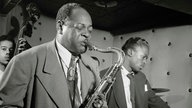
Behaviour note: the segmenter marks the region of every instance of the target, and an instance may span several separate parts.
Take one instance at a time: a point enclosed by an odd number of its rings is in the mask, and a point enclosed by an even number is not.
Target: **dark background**
[[[140,31],[141,30],[157,28],[184,25],[188,25],[192,24],[192,0],[2,0],[0,1],[1,13],[6,14],[17,4],[22,2],[22,3],[26,4],[32,2],[36,3],[38,6],[42,14],[55,18],[57,11],[61,5],[62,6],[64,3],[71,2],[76,2],[81,4],[88,10],[92,17],[93,23],[94,28],[107,31],[110,32],[114,36],[132,32]]]

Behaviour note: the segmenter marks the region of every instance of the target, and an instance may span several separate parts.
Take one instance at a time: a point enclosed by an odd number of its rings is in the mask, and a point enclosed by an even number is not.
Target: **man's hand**
[[[96,108],[107,108],[106,99],[105,101],[105,96],[102,94],[101,94],[97,96],[99,97],[97,99],[96,97],[94,104],[93,102],[93,107]]]

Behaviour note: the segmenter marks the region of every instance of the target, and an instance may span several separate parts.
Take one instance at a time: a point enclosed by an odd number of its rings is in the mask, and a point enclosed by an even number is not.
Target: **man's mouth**
[[[83,41],[81,45],[83,46],[87,46],[88,41],[87,43],[87,41]]]
[[[84,46],[85,48],[86,44],[87,43],[82,42],[81,45],[82,46]]]

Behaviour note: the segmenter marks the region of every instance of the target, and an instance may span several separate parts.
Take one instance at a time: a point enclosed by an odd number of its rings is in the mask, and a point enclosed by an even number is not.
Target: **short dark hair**
[[[80,4],[76,3],[68,3],[64,5],[58,10],[58,12],[56,17],[56,21],[57,21],[61,20],[59,21],[65,20],[68,16],[69,18],[71,14],[73,9],[80,7],[81,7]]]
[[[129,48],[130,49],[134,49],[138,46],[145,46],[149,48],[149,46],[148,42],[144,39],[143,39],[140,37],[132,37],[128,39],[122,47],[122,49],[125,53],[126,55]]]
[[[15,48],[15,42],[13,38],[9,35],[1,35],[0,38],[0,42],[5,41],[5,40],[9,41],[13,43],[13,47]]]

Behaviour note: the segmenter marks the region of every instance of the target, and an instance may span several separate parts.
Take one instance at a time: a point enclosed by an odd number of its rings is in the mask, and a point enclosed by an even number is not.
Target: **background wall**
[[[92,36],[91,42],[100,48],[107,49],[105,48],[113,46],[117,47],[121,47],[126,40],[131,37],[137,36],[145,38],[149,43],[151,47],[149,59],[147,65],[143,71],[146,75],[153,88],[167,88],[171,90],[169,92],[159,93],[164,100],[167,101],[171,108],[191,108],[192,104],[192,95],[191,91],[192,85],[192,42],[192,26],[190,25],[188,26],[172,27],[168,28],[147,30],[118,36],[113,37],[109,32],[94,29]],[[40,19],[38,20],[33,29],[32,37],[25,37],[31,45],[34,46],[41,44],[54,39],[56,31],[55,28],[55,19],[47,17],[48,16],[41,15]],[[5,16],[1,15],[0,18],[0,34],[7,34],[13,31],[16,35],[18,31],[17,28],[20,28],[22,23],[22,11],[19,7],[15,7],[9,14]],[[100,70],[112,65],[113,55],[111,54],[106,54],[95,52],[88,52],[90,55],[98,57],[101,63]],[[11,23],[11,19],[13,23]]]

